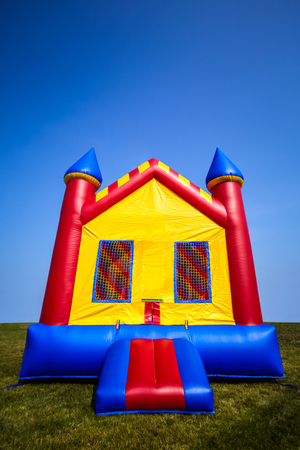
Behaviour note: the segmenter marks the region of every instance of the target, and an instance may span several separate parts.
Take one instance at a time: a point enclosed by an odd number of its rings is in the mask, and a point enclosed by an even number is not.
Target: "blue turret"
[[[81,158],[67,170],[64,176],[64,180],[66,184],[70,179],[79,178],[84,179],[91,182],[98,190],[102,183],[102,176],[98,164],[95,152],[94,147],[93,147]]]
[[[217,147],[212,163],[206,178],[206,182],[208,190],[211,191],[212,187],[220,183],[227,181],[233,181],[238,182],[243,187],[244,178],[241,172],[229,159],[221,150]]]

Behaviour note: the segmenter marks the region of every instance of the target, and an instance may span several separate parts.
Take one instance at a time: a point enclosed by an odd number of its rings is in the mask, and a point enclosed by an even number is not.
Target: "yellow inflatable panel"
[[[189,324],[234,324],[230,287],[225,234],[225,230],[208,218],[156,180],[152,180],[84,226],[83,230],[70,319],[69,324],[115,324],[118,319],[121,324],[144,324],[145,300],[160,301],[160,321],[162,325],[183,324],[187,319]],[[93,302],[93,289],[97,257],[100,240],[128,240],[133,241],[132,281],[131,302],[124,303],[102,302]],[[211,288],[211,302],[201,303],[174,303],[174,243],[183,241],[203,241],[208,242],[210,264]]]

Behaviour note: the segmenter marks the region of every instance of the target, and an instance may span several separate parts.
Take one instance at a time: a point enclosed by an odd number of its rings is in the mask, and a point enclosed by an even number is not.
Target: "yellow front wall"
[[[185,319],[191,324],[234,324],[233,317],[225,236],[225,230],[219,226],[157,181],[153,179],[145,185],[84,226],[81,244],[70,319],[70,324],[115,324],[117,320],[126,324],[144,324],[144,304],[141,299],[161,299],[161,325],[184,324]],[[98,248],[100,240],[134,240],[134,248],[132,280],[132,294],[131,303],[97,303],[92,301],[94,277]],[[174,303],[174,241],[208,241],[210,258],[212,303]]]

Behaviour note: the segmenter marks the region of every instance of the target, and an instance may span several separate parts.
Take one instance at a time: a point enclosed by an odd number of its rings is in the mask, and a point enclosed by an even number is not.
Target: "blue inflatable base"
[[[134,411],[117,411],[115,412],[95,413],[96,416],[117,415],[126,414],[139,414],[143,413],[152,414],[162,413],[185,414],[192,415],[196,414],[199,415],[216,414],[216,412],[215,411],[203,412],[192,412],[188,411],[172,410],[138,410]]]
[[[165,326],[161,325],[122,325],[118,329],[113,325],[82,325],[48,326],[40,323],[29,326],[26,343],[19,380],[50,378],[99,378],[105,356],[110,346],[115,342],[122,339],[146,338],[151,339],[185,339],[191,342],[199,353],[208,377],[253,378],[280,378],[284,376],[275,327],[264,324],[256,326],[226,325],[197,325],[191,326],[187,329],[180,325]]]

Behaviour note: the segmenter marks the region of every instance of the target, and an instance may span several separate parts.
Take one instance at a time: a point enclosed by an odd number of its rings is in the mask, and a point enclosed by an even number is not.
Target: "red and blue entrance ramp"
[[[179,339],[124,339],[114,342],[109,348],[104,360],[96,393],[96,415],[103,415],[133,413],[149,413],[168,412],[190,414],[215,414],[213,392],[211,388],[200,356],[195,346],[189,340],[177,338]]]

